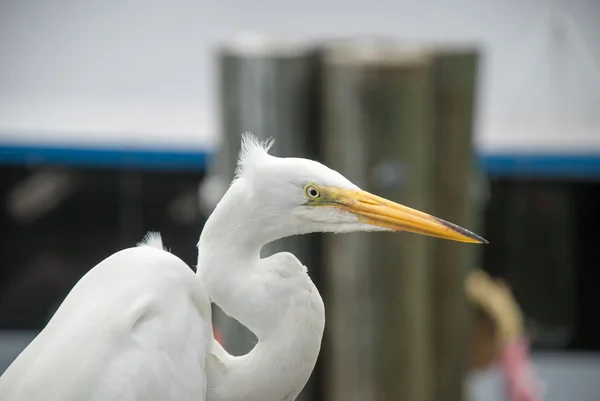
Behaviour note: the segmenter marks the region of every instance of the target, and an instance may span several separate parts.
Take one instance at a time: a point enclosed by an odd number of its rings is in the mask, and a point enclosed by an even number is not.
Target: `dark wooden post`
[[[477,197],[475,156],[473,150],[473,127],[478,58],[477,50],[470,49],[455,49],[450,47],[434,51],[435,95],[434,136],[435,143],[434,156],[435,215],[476,231],[480,211]],[[463,388],[468,368],[470,315],[464,285],[468,272],[474,267],[480,247],[435,239],[434,247],[433,286],[434,334],[435,400],[458,401],[464,399]]]
[[[276,140],[272,151],[279,156],[318,158],[318,144],[316,128],[316,92],[318,63],[313,50],[291,43],[279,43],[272,39],[251,38],[220,47],[218,54],[218,63],[220,78],[221,127],[224,141],[215,161],[213,173],[227,186],[233,177],[240,145],[241,134],[247,130],[264,139],[272,137]],[[262,252],[263,256],[286,250],[293,253],[309,268],[311,275],[318,271],[318,238],[314,236],[297,236],[278,241],[265,247]],[[244,354],[251,350],[256,339],[248,330],[216,308],[215,323],[222,331],[226,348],[236,355]]]
[[[329,367],[326,374],[329,384],[328,401],[346,401],[369,399],[382,400],[431,401],[432,357],[430,295],[431,238],[410,234],[368,233],[326,237],[326,271],[328,275],[328,354]],[[340,171],[362,188],[425,211],[431,211],[433,204],[432,118],[433,106],[433,67],[431,57],[418,49],[411,50],[389,43],[349,42],[330,45],[324,52],[324,159],[327,164]]]
[[[225,187],[232,178],[242,131],[252,131],[259,136],[276,138],[276,154],[316,158],[341,172],[364,189],[473,229],[479,212],[472,196],[476,192],[472,186],[475,172],[471,150],[475,76],[477,53],[405,47],[392,42],[368,42],[350,41],[328,44],[317,53],[294,45],[257,41],[225,46],[219,50],[220,89],[223,135],[225,142],[214,166],[214,173]],[[412,234],[359,233],[340,236],[327,235],[324,259],[327,279],[323,290],[327,311],[327,324],[324,350],[328,362],[322,378],[326,384],[328,400],[460,400],[466,371],[468,316],[464,292],[464,277],[475,261],[476,247]],[[317,276],[320,263],[318,238],[305,236],[282,240],[268,247],[264,252],[293,251]],[[215,320],[224,333],[226,347],[235,354],[246,353],[252,346],[254,338],[246,329],[217,311]]]

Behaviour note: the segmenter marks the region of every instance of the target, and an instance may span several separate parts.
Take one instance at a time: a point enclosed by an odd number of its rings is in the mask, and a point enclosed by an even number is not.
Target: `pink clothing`
[[[529,358],[529,346],[528,341],[524,338],[520,338],[504,348],[501,357],[501,363],[507,380],[509,396],[512,401],[541,401],[541,383],[536,376]]]

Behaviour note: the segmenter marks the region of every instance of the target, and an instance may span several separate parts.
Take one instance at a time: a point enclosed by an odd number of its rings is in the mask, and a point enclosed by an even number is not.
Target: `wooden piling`
[[[434,50],[434,79],[435,101],[433,122],[434,126],[434,182],[435,204],[432,211],[436,216],[476,231],[480,210],[477,197],[477,174],[473,144],[473,129],[478,59],[477,49],[448,47]],[[470,351],[469,334],[471,315],[464,288],[464,284],[469,271],[475,267],[480,247],[435,239],[433,246],[433,297],[434,341],[435,400],[461,400],[465,398],[463,388],[468,369]]]
[[[476,172],[471,145],[477,58],[476,51],[417,47],[413,48],[391,41],[344,41],[325,44],[318,51],[270,41],[245,41],[219,48],[221,122],[224,142],[212,171],[228,184],[233,176],[241,133],[250,130],[262,138],[275,137],[277,155],[315,158],[339,171],[362,188],[475,230],[479,214],[473,184]],[[463,284],[468,270],[475,265],[478,247],[412,234],[360,233],[325,236],[322,262],[318,235],[288,238],[267,246],[264,254],[291,250],[307,265],[326,302],[327,326],[322,353],[325,357],[325,370],[317,369],[310,382],[319,377],[324,384],[326,401],[378,400],[431,401],[461,400],[467,366],[469,318]],[[240,355],[250,350],[255,338],[245,328],[217,311],[214,319],[222,331],[228,351]],[[310,384],[300,398],[315,399],[311,388]]]
[[[292,43],[283,43],[270,38],[243,37],[241,41],[224,44],[218,50],[219,89],[222,133],[224,142],[214,164],[214,173],[224,177],[223,181],[229,183],[233,177],[240,145],[241,132],[250,131],[262,139],[275,138],[273,152],[280,156],[318,158],[317,121],[317,60],[312,49]],[[286,238],[267,245],[262,251],[262,257],[281,251],[292,252],[307,266],[314,281],[318,284],[318,275],[320,270],[319,237],[309,235]],[[217,309],[215,315],[216,325],[221,329],[227,350],[240,356],[251,350],[255,343],[255,337],[244,327]],[[298,399],[313,399],[306,395],[311,389],[310,383]]]
[[[358,233],[326,237],[327,291],[330,301],[327,306],[328,368],[326,373],[329,383],[328,401],[374,400],[428,401],[432,399],[431,385],[432,357],[430,294],[431,239],[414,234]],[[410,49],[390,43],[365,43],[348,41],[331,45],[324,50],[323,91],[323,120],[324,160],[329,166],[342,172],[362,188],[421,210],[431,210],[434,202],[432,158],[433,66],[431,57],[419,49]]]

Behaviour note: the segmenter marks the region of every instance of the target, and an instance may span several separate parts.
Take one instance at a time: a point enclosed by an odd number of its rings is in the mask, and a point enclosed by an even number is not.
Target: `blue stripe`
[[[600,154],[575,155],[555,154],[525,154],[512,153],[508,154],[493,154],[483,155],[479,157],[480,164],[489,176],[519,177],[554,178],[569,178],[600,179]]]
[[[197,150],[173,149],[175,150],[155,149],[101,148],[37,146],[22,146],[0,145],[0,164],[19,165],[58,165],[109,168],[125,168],[167,170],[204,171],[210,160],[211,154],[205,151]]]
[[[208,150],[164,149],[102,148],[6,145],[0,145],[0,164],[19,165],[59,165],[89,167],[195,171],[204,171],[211,160],[212,152]],[[600,179],[600,154],[579,155],[498,153],[477,156],[480,164],[489,176]]]

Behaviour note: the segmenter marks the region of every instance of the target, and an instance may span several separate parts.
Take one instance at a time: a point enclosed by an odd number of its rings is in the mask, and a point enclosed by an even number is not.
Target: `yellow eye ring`
[[[313,199],[318,199],[322,196],[319,190],[315,185],[310,184],[305,187],[305,193],[308,198]]]

